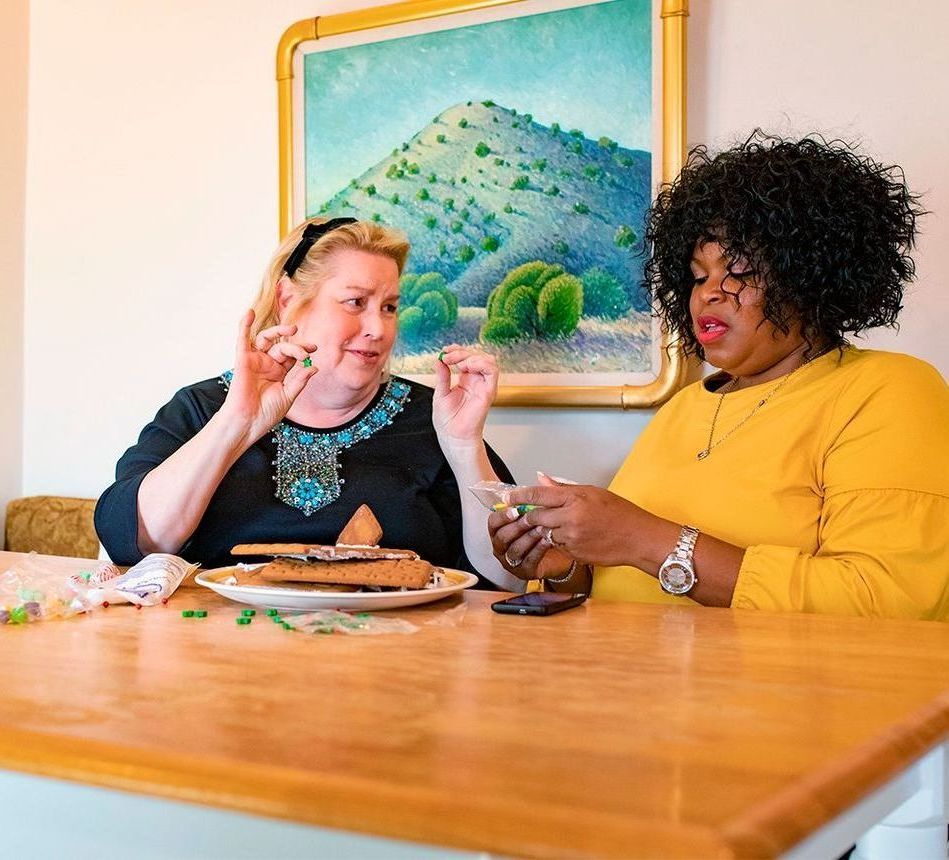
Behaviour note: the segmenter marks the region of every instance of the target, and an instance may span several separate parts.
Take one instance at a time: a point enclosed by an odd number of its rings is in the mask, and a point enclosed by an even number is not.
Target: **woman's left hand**
[[[497,394],[499,371],[496,359],[487,353],[453,344],[445,347],[435,367],[436,379],[433,407],[433,424],[441,442],[452,447],[465,447],[481,443],[487,413]],[[457,374],[457,382],[452,387],[452,368]]]
[[[526,524],[542,528],[544,542],[549,546],[555,546],[582,562],[608,566],[628,564],[635,564],[637,537],[649,529],[658,518],[619,496],[604,489],[590,485],[524,486],[511,492],[509,502],[511,506],[526,504],[539,506],[521,517]]]

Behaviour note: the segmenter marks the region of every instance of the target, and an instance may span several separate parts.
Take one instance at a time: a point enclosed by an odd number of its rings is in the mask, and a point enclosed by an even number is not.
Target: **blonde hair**
[[[293,296],[290,303],[290,318],[313,299],[321,285],[334,274],[333,256],[340,250],[359,250],[390,258],[397,263],[399,275],[403,271],[410,248],[407,237],[400,231],[371,221],[358,221],[339,226],[320,237],[309,250],[292,277],[287,276],[284,271],[287,260],[301,241],[303,232],[309,224],[322,224],[328,219],[320,217],[307,220],[293,228],[284,239],[267,267],[260,289],[253,305],[255,318],[250,335],[252,341],[261,330],[278,324],[280,313],[277,285],[282,278],[292,286]]]

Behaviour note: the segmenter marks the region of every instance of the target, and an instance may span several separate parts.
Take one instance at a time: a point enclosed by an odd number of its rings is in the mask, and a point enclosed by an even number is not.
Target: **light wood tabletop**
[[[546,618],[496,615],[487,608],[499,595],[471,592],[432,605],[387,613],[420,624],[418,633],[371,636],[311,635],[285,630],[260,615],[246,627],[234,623],[241,607],[189,582],[163,607],[113,606],[71,619],[0,627],[0,767],[346,830],[502,854],[529,856],[771,856],[788,849],[949,736],[949,625],[598,602]],[[457,625],[426,624],[463,602],[467,608]],[[49,568],[77,572],[89,561],[47,558]],[[208,608],[207,618],[182,618],[181,609]],[[0,552],[0,574],[22,557]]]

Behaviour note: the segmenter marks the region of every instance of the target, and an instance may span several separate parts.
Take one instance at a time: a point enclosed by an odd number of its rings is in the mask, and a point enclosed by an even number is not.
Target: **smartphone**
[[[586,594],[577,594],[546,592],[530,592],[492,603],[491,607],[495,612],[506,614],[531,615],[547,616],[580,605],[588,598]]]

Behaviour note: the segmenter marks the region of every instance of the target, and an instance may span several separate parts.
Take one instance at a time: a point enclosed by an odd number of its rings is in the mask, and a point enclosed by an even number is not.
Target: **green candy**
[[[305,368],[309,368],[312,367],[312,361],[310,357],[308,356],[303,360],[302,364]]]
[[[14,607],[10,612],[10,623],[19,624],[26,623],[29,617],[26,609],[22,606]]]
[[[207,617],[208,613],[207,610],[196,610],[194,613],[195,617],[197,617],[202,618]]]
[[[242,616],[247,617],[253,617],[256,615],[256,611],[253,609],[242,609]]]
[[[278,615],[278,610],[274,608],[269,608],[265,611],[267,615],[272,617]]]
[[[181,615],[183,617],[193,617],[195,613],[194,610],[182,610]]]

